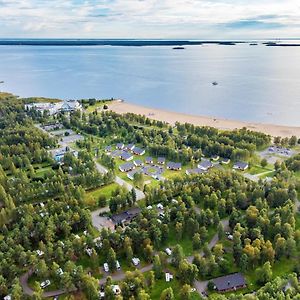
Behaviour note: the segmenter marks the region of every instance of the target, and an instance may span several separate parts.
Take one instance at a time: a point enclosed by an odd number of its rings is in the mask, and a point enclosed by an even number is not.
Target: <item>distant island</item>
[[[300,46],[300,44],[290,43],[292,44],[286,43],[280,43],[272,42],[268,42],[266,43],[262,43],[265,45],[271,47],[296,47]]]
[[[176,46],[178,47],[173,47],[173,50],[183,50],[186,48],[182,46]]]
[[[176,47],[188,45],[216,44],[219,45],[234,45],[238,43],[245,43],[241,41],[205,41],[175,40],[146,40],[124,39],[119,40],[115,39],[0,39],[0,45],[19,45],[42,46],[172,46]]]

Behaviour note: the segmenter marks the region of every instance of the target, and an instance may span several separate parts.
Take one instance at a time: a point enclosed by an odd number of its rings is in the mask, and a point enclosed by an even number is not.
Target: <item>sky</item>
[[[199,39],[243,39],[300,38],[300,0],[0,0],[0,38],[154,38],[166,38],[172,39],[176,38]]]

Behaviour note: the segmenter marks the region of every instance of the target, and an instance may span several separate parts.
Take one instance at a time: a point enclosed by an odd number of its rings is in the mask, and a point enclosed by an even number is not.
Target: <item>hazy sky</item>
[[[259,38],[300,37],[300,0],[0,0],[0,37],[4,38],[15,37],[54,37],[117,38],[195,38],[202,39]]]

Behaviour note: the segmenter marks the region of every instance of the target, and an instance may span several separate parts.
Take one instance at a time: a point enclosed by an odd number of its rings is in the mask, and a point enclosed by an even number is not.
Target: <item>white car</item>
[[[116,264],[116,269],[118,270],[122,269],[121,268],[119,261],[117,259]]]
[[[166,248],[165,250],[166,254],[170,256],[172,254],[172,250],[170,248]]]
[[[233,240],[233,235],[229,234],[231,235],[228,235],[228,238],[227,236],[228,240]]]
[[[36,250],[36,252],[38,255],[39,256],[43,256],[44,254],[45,253],[41,250]]]
[[[86,252],[88,256],[91,256],[93,252],[94,251],[90,248],[86,248]]]
[[[43,289],[47,287],[51,284],[50,280],[47,280],[43,281],[40,285],[41,288]]]
[[[104,271],[107,272],[109,272],[109,268],[108,263],[104,263],[103,268],[104,266]]]
[[[140,259],[135,257],[133,259],[132,257],[132,262],[134,266],[138,266],[140,262]]]
[[[162,204],[160,202],[158,205],[157,203],[157,208],[163,210],[164,208]]]

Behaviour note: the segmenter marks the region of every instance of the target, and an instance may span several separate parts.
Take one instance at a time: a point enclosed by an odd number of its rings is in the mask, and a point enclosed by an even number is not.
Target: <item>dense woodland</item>
[[[83,146],[77,157],[67,153],[63,165],[56,163],[47,151],[57,146],[57,141],[35,127],[34,122],[46,122],[50,117],[32,111],[25,113],[23,99],[1,94],[0,106],[0,297],[11,294],[13,299],[26,299],[19,282],[19,277],[27,271],[31,271],[34,282],[50,278],[58,288],[70,291],[81,290],[87,299],[99,299],[99,269],[106,261],[111,271],[116,269],[116,259],[129,262],[134,257],[139,257],[145,265],[152,264],[150,272],[128,271],[120,285],[123,295],[115,296],[111,290],[112,278],[108,276],[104,285],[105,299],[150,299],[157,282],[162,280],[166,269],[171,269],[180,285],[180,295],[174,295],[172,288],[164,289],[159,299],[202,299],[192,297],[191,288],[195,280],[210,280],[215,277],[239,271],[253,279],[256,294],[250,289],[228,295],[213,295],[214,299],[299,299],[300,288],[298,280],[300,273],[300,231],[296,211],[299,187],[292,171],[296,171],[298,156],[276,166],[276,174],[272,181],[250,181],[240,174],[232,171],[216,170],[203,175],[189,176],[179,176],[161,183],[156,187],[145,188],[146,199],[141,205],[141,212],[127,225],[117,224],[114,232],[106,228],[96,234],[91,221],[91,215],[84,200],[86,191],[112,183],[115,174],[102,175],[97,172],[93,158],[93,150],[89,140],[81,142]],[[111,112],[84,114],[76,112],[68,116],[62,115],[57,117],[68,128],[106,139],[108,144],[118,142],[135,143],[147,148],[154,155],[163,155],[170,159],[185,163],[215,154],[232,159],[248,159],[257,150],[268,146],[271,140],[269,136],[244,129],[228,132],[205,127],[197,127],[187,124],[172,126],[132,114],[122,116]],[[134,190],[130,191],[120,187],[113,192],[109,204],[110,214],[138,205]],[[273,272],[279,262],[291,261],[293,265],[287,274],[274,278]],[[41,299],[42,289],[36,284],[35,293],[30,299]],[[48,166],[47,173],[37,174],[36,167],[42,164]],[[228,240],[223,223],[228,220],[232,240]],[[208,245],[216,233],[219,241],[211,250]],[[173,241],[172,255],[168,257],[164,250]],[[163,207],[163,213],[156,210],[159,202]],[[114,170],[113,162],[107,159],[106,163]],[[62,275],[57,274],[60,267],[64,271]],[[86,249],[91,249],[91,255],[86,254]]]

